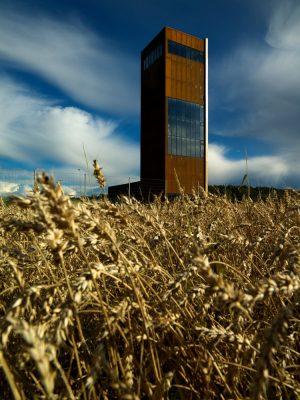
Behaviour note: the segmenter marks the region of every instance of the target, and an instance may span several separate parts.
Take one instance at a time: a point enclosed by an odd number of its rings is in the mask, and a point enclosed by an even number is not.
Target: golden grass
[[[1,399],[190,399],[296,399],[300,397],[300,276],[299,250],[300,206],[299,193],[289,193],[281,200],[271,196],[266,202],[246,200],[238,203],[229,202],[226,198],[202,194],[190,198],[183,195],[172,202],[158,200],[148,205],[124,198],[117,206],[105,200],[99,202],[86,200],[73,204],[53,181],[44,175],[39,178],[41,190],[9,206],[0,203],[0,249],[1,253],[0,276],[0,395]]]

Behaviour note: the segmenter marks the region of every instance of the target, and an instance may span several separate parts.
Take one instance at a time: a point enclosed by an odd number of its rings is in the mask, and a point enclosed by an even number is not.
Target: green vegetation
[[[105,200],[71,202],[47,176],[39,176],[40,191],[27,198],[8,205],[0,204],[0,334],[0,392],[3,399],[200,399],[297,399],[300,395],[300,261],[299,257],[300,199],[298,192],[287,192],[280,198],[274,193],[264,200],[232,202],[224,196],[199,194],[192,197],[180,196],[171,202],[157,200],[149,205],[126,199],[115,205]]]
[[[248,190],[250,193],[250,198],[255,201],[260,200],[267,200],[269,196],[274,196],[280,199],[284,197],[286,193],[293,192],[293,189],[281,189],[269,187],[252,187],[248,188],[246,185],[241,186],[227,185],[228,186],[220,185],[213,186],[209,186],[209,193],[221,196],[226,196],[228,200],[234,201],[236,200],[240,201],[248,197]]]

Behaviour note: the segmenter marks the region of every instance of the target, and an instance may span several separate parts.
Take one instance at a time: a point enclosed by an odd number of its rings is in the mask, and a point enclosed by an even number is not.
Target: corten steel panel
[[[195,38],[191,36],[178,31],[174,32],[171,28],[166,28],[166,37],[165,41],[166,55],[166,75],[171,69],[171,88],[169,82],[166,85],[166,99],[169,97],[174,97],[181,100],[189,101],[204,105],[205,93],[205,73],[203,64],[198,62],[180,57],[173,54],[168,54],[168,39],[172,40],[199,50],[204,51],[204,40]],[[166,151],[165,155],[166,159],[166,193],[178,193],[179,189],[177,179],[178,178],[181,186],[187,193],[191,193],[196,190],[201,186],[205,188],[207,186],[205,177],[206,169],[205,159],[199,157],[177,156],[168,154],[168,127],[167,123],[168,119],[167,100],[166,103],[166,124],[165,122],[166,136],[165,147]]]
[[[204,51],[205,46],[204,41],[204,39],[200,39],[186,33],[178,31],[169,27],[166,27],[165,29],[166,35],[166,39],[168,40],[169,39],[196,49],[202,51]]]
[[[166,176],[167,180],[166,185],[166,191],[169,193],[178,193],[179,189],[177,181],[177,177],[180,184],[180,186],[184,189],[185,193],[192,193],[193,190],[198,190],[199,186],[204,187],[204,160],[197,157],[185,157],[169,155],[167,158],[167,172]]]
[[[204,70],[203,65],[194,61],[190,60],[181,60],[177,61],[176,59],[181,58],[173,55],[172,59],[166,59],[166,76],[171,69],[171,81],[166,87],[166,96],[188,101],[195,102],[202,105],[204,104],[204,91],[205,85]]]

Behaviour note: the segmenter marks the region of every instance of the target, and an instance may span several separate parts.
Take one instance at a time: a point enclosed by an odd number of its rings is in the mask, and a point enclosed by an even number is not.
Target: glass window
[[[177,135],[176,140],[176,155],[181,155],[181,137],[178,137]]]
[[[204,107],[202,106],[200,106],[200,122],[203,123],[204,121]]]
[[[176,100],[176,119],[179,120],[181,115],[181,104],[180,100]]]
[[[202,139],[200,142],[200,147],[201,145],[200,150],[200,157],[203,158],[204,158],[204,147],[205,149],[204,145],[204,141]]]
[[[204,143],[201,139],[200,142],[200,158],[204,158]]]
[[[203,140],[204,140],[204,125],[202,124],[200,124],[200,139]]]
[[[195,118],[196,122],[200,123],[200,105],[196,104],[195,111]]]
[[[174,117],[176,116],[175,111],[175,99],[171,98],[169,98],[168,103],[168,112],[169,116]]]
[[[196,107],[197,107],[195,103],[192,103],[191,106],[191,120],[194,121],[196,120]]]
[[[170,123],[171,127],[171,136],[175,137],[176,135],[176,118],[174,117],[172,117],[170,122],[172,123]]]
[[[196,137],[196,123],[195,121],[191,121],[191,139],[195,139]]]
[[[200,122],[198,121],[196,121],[196,139],[200,140]]]
[[[156,47],[145,57],[144,64],[144,70],[148,69],[162,54],[162,44],[161,44]]]
[[[191,59],[191,48],[190,47],[186,47],[186,57],[187,59]]]
[[[194,121],[196,122],[200,122],[199,105],[197,104],[195,104],[194,109]]]
[[[190,139],[186,138],[188,139],[185,139],[186,143],[186,155],[189,156],[190,156]]]
[[[171,152],[170,154],[176,155],[176,142],[175,138],[172,138],[171,147]]]
[[[189,107],[190,108],[189,102],[185,102],[185,110],[184,119],[187,123],[190,119]]]
[[[180,101],[180,115],[179,117],[181,121],[185,121],[185,103],[184,101]]]
[[[172,99],[171,105],[172,109],[171,115],[176,119],[177,109],[177,101],[176,99]]]
[[[176,53],[175,52],[175,42],[171,41],[169,41],[168,44],[168,52],[172,54]]]
[[[182,121],[181,126],[181,136],[184,138],[188,137],[187,136],[186,122],[184,121]]]
[[[172,44],[173,54],[178,55],[178,46],[176,42],[173,42]]]
[[[180,118],[181,108],[180,106],[181,102],[180,100],[175,100],[175,114],[177,121]]]
[[[171,154],[172,154],[172,137],[170,136],[168,136],[168,153]]]
[[[195,157],[196,155],[196,153],[195,140],[191,140],[191,157]]]
[[[198,140],[196,140],[195,145],[196,143],[196,148],[195,155],[198,157],[200,157],[200,141]]]
[[[182,45],[180,45],[180,53],[179,55],[185,58],[186,58],[186,46]]]
[[[203,117],[204,107],[198,104],[172,98],[168,98],[168,150],[169,154],[187,156],[200,157],[204,152],[202,144],[204,137],[204,123],[200,121]]]
[[[181,151],[181,155],[186,156],[187,156],[187,140],[184,138],[183,138],[181,143],[182,145]]]
[[[177,119],[177,132],[176,130],[177,137],[180,137],[181,139],[182,135],[182,121],[179,119]]]
[[[189,143],[189,156],[192,156],[193,152],[192,150],[193,144],[193,142],[190,138]]]
[[[191,121],[189,118],[186,122],[186,136],[189,140],[191,137]]]
[[[195,58],[194,50],[192,47],[190,50],[190,54],[191,60],[193,60],[194,62]]]
[[[170,40],[168,42],[168,51],[171,55],[172,54],[196,61],[203,63],[204,61],[204,52],[192,48]]]

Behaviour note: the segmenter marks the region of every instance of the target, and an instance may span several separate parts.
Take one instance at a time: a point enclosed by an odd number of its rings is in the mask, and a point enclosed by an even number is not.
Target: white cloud
[[[99,38],[79,23],[64,23],[44,17],[39,18],[2,9],[0,13],[0,64],[11,66],[35,73],[60,89],[74,99],[93,108],[119,114],[137,113],[139,97],[138,90],[138,64],[133,57],[118,50],[116,43]]]
[[[273,145],[274,156],[249,157],[249,172],[252,185],[267,185],[300,182],[300,163],[298,154],[300,145],[299,124],[300,86],[300,23],[300,4],[292,0],[276,1],[276,6],[271,16],[264,44],[244,43],[210,71],[210,81],[216,82],[215,90],[219,98],[213,101],[212,113],[213,131],[221,135],[241,136],[260,139]],[[10,13],[1,9],[0,18],[0,64],[29,71],[45,79],[75,100],[98,109],[118,114],[135,113],[138,109],[138,65],[134,60],[116,49],[115,43],[101,39],[78,23],[64,23],[46,18],[35,18],[24,14]],[[0,156],[23,163],[33,168],[52,163],[60,164],[63,169],[85,169],[84,144],[89,160],[97,158],[111,182],[121,183],[137,172],[139,161],[139,149],[137,145],[119,137],[117,122],[93,116],[79,108],[71,107],[62,107],[29,91],[26,87],[0,76]],[[240,183],[245,171],[245,160],[230,160],[225,147],[209,144],[209,179],[211,184]],[[227,121],[220,124],[213,118],[216,108],[229,112]],[[18,192],[17,185],[10,189]]]
[[[244,175],[246,170],[246,161],[242,159],[236,160],[229,159],[226,154],[227,150],[224,146],[213,144],[209,145],[209,153],[208,157],[209,161],[209,184],[212,185],[237,184],[241,184]],[[251,185],[256,186],[285,186],[286,178],[289,172],[289,167],[287,161],[278,156],[257,156],[248,158],[248,175]]]
[[[62,186],[62,189],[65,195],[68,195],[70,197],[76,197],[77,193],[75,189],[71,187],[67,186]]]
[[[2,181],[0,181],[0,196],[8,196],[25,195],[31,192],[32,190],[32,186],[28,185],[20,184],[12,182]]]
[[[63,108],[31,94],[23,87],[8,79],[0,76],[0,157],[4,157],[20,163],[26,163],[29,168],[42,167],[49,163],[62,165],[64,169],[78,170],[78,168],[85,169],[86,163],[83,147],[84,146],[89,162],[93,159],[98,159],[100,164],[103,168],[105,174],[115,176],[121,173],[128,176],[136,173],[139,163],[139,148],[137,144],[119,137],[117,123],[98,117],[94,117],[85,111],[72,107]]]
[[[277,7],[275,8],[270,20],[268,32],[266,36],[266,40],[272,47],[286,49],[300,49],[300,6],[298,0],[286,0],[283,2],[281,1],[277,3]]]
[[[4,194],[16,192],[18,190],[19,186],[18,184],[11,182],[0,181],[0,194],[2,195]]]
[[[273,156],[285,161],[288,168],[287,182],[300,187],[300,172],[298,157],[300,142],[299,108],[300,100],[300,3],[292,0],[286,0],[282,2],[275,2],[275,7],[270,16],[265,42],[257,43],[243,43],[234,53],[229,55],[217,65],[213,66],[210,76],[214,78],[215,86],[212,91],[219,97],[213,99],[211,111],[211,132],[219,135],[243,137],[250,141],[253,139],[262,141],[262,145],[267,144],[271,149]],[[213,119],[216,111],[222,112],[222,119]]]

